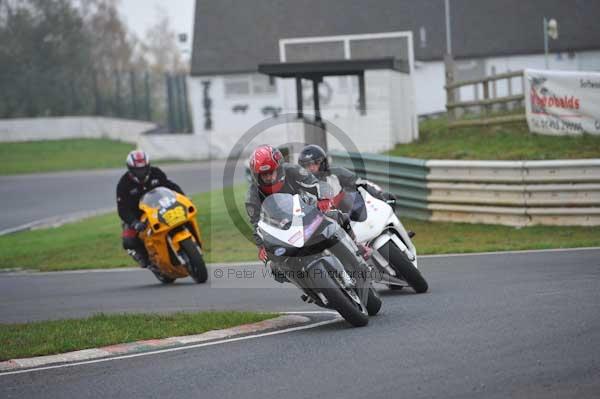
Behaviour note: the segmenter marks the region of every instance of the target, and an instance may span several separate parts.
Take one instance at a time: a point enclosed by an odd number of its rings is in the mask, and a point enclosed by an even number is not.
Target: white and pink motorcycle
[[[428,284],[418,268],[417,263],[417,252],[409,234],[394,212],[392,206],[386,202],[372,196],[364,187],[358,186],[356,191],[346,191],[342,189],[336,176],[329,176],[327,180],[331,189],[329,195],[336,208],[349,215],[352,229],[356,237],[356,241],[372,249],[372,253],[368,262],[379,271],[378,276],[375,281],[389,286],[390,289],[401,289],[409,285],[417,293],[425,293],[428,289]]]

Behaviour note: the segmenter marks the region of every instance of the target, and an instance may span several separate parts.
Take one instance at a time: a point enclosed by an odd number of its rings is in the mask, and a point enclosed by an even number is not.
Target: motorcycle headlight
[[[286,250],[286,249],[282,247],[279,247],[274,250],[274,254],[277,256],[283,256],[285,254]]]

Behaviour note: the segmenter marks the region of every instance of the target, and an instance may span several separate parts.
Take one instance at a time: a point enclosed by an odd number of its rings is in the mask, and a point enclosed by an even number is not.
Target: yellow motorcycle
[[[208,275],[202,252],[201,232],[196,219],[197,209],[189,198],[164,187],[158,187],[145,194],[140,200],[139,207],[143,212],[141,220],[148,227],[139,234],[147,250],[152,264],[149,268],[160,282],[167,284],[173,283],[176,279],[191,276],[196,283],[203,283],[207,281]]]

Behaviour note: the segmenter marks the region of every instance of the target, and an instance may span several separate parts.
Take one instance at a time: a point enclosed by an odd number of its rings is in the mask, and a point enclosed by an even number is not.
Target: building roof
[[[444,0],[438,0],[221,0],[196,0],[194,39],[191,71],[193,75],[204,75],[256,71],[260,63],[274,63],[279,61],[278,45],[279,39],[286,38],[386,32],[393,31],[413,31],[415,58],[422,61],[441,60],[446,50]],[[558,21],[559,38],[550,42],[551,51],[576,51],[600,49],[600,30],[598,23],[600,12],[600,1],[594,0],[450,0],[451,10],[452,46],[455,58],[473,58],[494,56],[543,53],[543,16],[554,18]]]

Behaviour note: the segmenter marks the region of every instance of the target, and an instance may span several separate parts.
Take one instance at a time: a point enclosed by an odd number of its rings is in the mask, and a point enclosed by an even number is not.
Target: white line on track
[[[234,338],[225,339],[217,341],[192,345],[165,349],[106,358],[51,366],[41,367],[23,370],[12,371],[0,373],[0,377],[4,376],[29,373],[48,370],[63,368],[114,361],[147,356],[193,349],[235,342],[259,338],[310,329],[325,325],[336,323],[342,320],[339,316],[334,319],[318,322],[312,324],[280,330]],[[337,314],[336,312],[326,311],[310,311],[306,312],[283,312],[287,314]]]
[[[551,249],[529,250],[502,251],[483,252],[473,253],[459,253],[447,254],[425,255],[421,255],[417,258],[429,258],[452,257],[475,256],[495,255],[512,254],[544,253],[561,252],[590,251],[588,250],[600,250],[600,247],[583,247],[579,248],[565,248]]]

